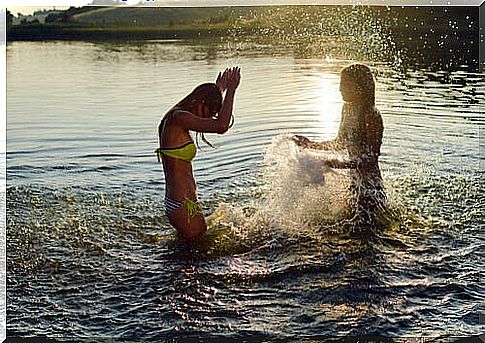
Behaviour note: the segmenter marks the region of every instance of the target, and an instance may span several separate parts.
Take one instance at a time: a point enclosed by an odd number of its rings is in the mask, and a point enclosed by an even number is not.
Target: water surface
[[[483,152],[480,156],[480,129],[484,123],[480,107],[485,99],[484,77],[465,67],[452,70],[409,65],[396,68],[395,61],[360,59],[376,71],[377,103],[386,125],[380,163],[392,209],[385,228],[361,238],[343,229],[345,222],[328,223],[332,196],[343,189],[337,182],[309,182],[308,157],[288,164],[299,152],[278,143],[282,135],[303,134],[315,139],[333,139],[338,129],[342,101],[338,92],[339,70],[353,61],[337,56],[301,56],[283,45],[217,40],[206,42],[177,40],[119,43],[59,42],[15,42],[7,47],[7,326],[9,336],[42,336],[77,340],[100,337],[142,340],[192,336],[244,338],[256,335],[274,339],[354,335],[382,335],[392,337],[432,337],[442,341],[483,332],[477,316],[483,308],[484,289],[478,276],[483,267],[483,217],[484,207]],[[236,98],[234,127],[226,134],[207,137],[217,147],[200,149],[194,164],[200,199],[207,214],[216,212],[214,228],[199,247],[185,247],[178,239],[163,213],[164,178],[153,151],[157,146],[156,125],[162,114],[197,84],[213,79],[222,68],[238,64],[242,70],[242,82]],[[288,167],[273,170],[265,162],[274,158]]]

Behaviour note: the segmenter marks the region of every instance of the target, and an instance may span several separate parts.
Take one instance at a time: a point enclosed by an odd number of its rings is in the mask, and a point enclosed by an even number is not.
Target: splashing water
[[[266,241],[270,241],[276,237],[280,239],[280,235],[297,240],[310,238],[319,241],[333,235],[344,236],[348,234],[362,234],[372,237],[378,237],[381,229],[398,230],[407,219],[424,225],[425,219],[411,212],[400,202],[391,185],[386,183],[386,195],[382,199],[375,189],[368,189],[364,181],[354,177],[351,170],[330,168],[325,162],[332,160],[344,161],[350,159],[346,150],[326,150],[302,149],[292,139],[288,133],[273,138],[265,153],[262,181],[264,190],[258,202],[252,207],[244,207],[222,203],[208,219],[209,224],[208,243],[209,250],[221,250],[216,254],[234,253],[234,246],[248,251]],[[363,209],[359,207],[359,197],[373,198],[371,208]]]
[[[288,135],[282,135],[274,138],[272,143],[267,150],[265,159],[266,165],[265,177],[270,189],[267,195],[265,207],[270,209],[271,213],[282,220],[293,224],[304,223],[312,225],[337,223],[348,215],[350,195],[348,191],[351,179],[345,171],[337,171],[328,167],[324,162],[333,159],[345,159],[349,157],[345,152],[329,151],[320,151],[300,148],[292,141]]]
[[[263,173],[263,182],[266,186],[260,202],[250,210],[225,204],[220,206],[208,219],[210,228],[208,235],[214,243],[215,237],[219,237],[218,244],[211,244],[221,249],[220,238],[232,236],[240,242],[251,241],[247,246],[254,246],[254,241],[263,241],[263,236],[275,229],[296,239],[302,236],[320,236],[324,233],[336,233],[342,231],[344,222],[352,219],[354,205],[352,195],[349,189],[352,179],[348,172],[343,170],[339,171],[329,168],[324,161],[335,159],[343,160],[348,159],[348,153],[341,151],[320,151],[308,149],[302,149],[293,142],[290,135],[279,135],[274,138],[265,153],[265,167]]]
[[[256,39],[271,37],[271,41],[268,45],[272,54],[277,53],[277,41],[288,47],[292,47],[297,56],[321,56],[332,62],[334,56],[352,60],[387,61],[398,70],[401,66],[403,61],[402,53],[389,30],[394,19],[386,10],[372,9],[365,6],[313,6],[279,6],[264,8],[254,9],[248,13],[236,13],[234,9],[231,14],[253,24],[248,28],[242,20],[237,22],[230,36],[232,40],[230,50],[234,54],[238,54],[244,44],[250,44]],[[257,33],[256,37],[246,38],[240,33],[245,31]],[[258,45],[258,49],[266,45]]]

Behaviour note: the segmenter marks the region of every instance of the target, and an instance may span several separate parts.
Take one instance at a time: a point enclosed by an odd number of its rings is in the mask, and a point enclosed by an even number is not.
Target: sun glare
[[[319,92],[318,96],[319,100],[318,107],[319,105],[319,120],[322,131],[323,139],[333,139],[337,132],[340,120],[340,113],[342,105],[342,101],[339,89],[339,80],[338,76],[330,74],[324,74],[320,76]]]

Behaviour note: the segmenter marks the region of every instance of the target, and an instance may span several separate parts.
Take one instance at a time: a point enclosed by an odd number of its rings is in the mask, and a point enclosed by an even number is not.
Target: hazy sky
[[[157,6],[206,6],[249,5],[306,4],[317,4],[328,5],[332,4],[353,5],[360,4],[364,5],[415,6],[478,6],[482,4],[484,0],[119,0],[118,4],[128,5]],[[105,4],[109,3],[116,4],[116,0],[6,0],[7,7],[11,12],[15,14],[19,12],[26,14],[31,14],[35,11],[42,9],[52,9],[54,6],[60,9],[64,9],[70,6],[82,6],[90,4]]]

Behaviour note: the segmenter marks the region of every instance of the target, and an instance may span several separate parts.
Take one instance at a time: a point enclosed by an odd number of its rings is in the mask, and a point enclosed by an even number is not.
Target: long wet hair
[[[366,108],[371,108],[375,106],[375,82],[370,68],[362,64],[353,64],[341,70],[341,79],[345,79],[349,80],[357,85],[357,87],[360,92],[363,101],[362,105]]]
[[[198,86],[188,95],[171,108],[163,117],[158,127],[159,138],[161,147],[161,135],[166,120],[169,114],[176,110],[182,110],[194,113],[200,103],[208,106],[209,112],[216,116],[222,108],[222,93],[218,85],[214,83],[205,83]],[[199,148],[199,134],[205,143],[211,147],[213,146],[205,137],[203,132],[196,132],[196,143]]]
[[[341,70],[341,80],[346,80],[356,86],[356,91],[359,95],[360,101],[356,101],[349,104],[344,104],[342,111],[342,119],[338,135],[339,139],[345,141],[349,150],[356,155],[361,155],[367,148],[367,142],[366,133],[368,129],[368,114],[375,113],[375,82],[370,68],[361,64],[353,64]]]

